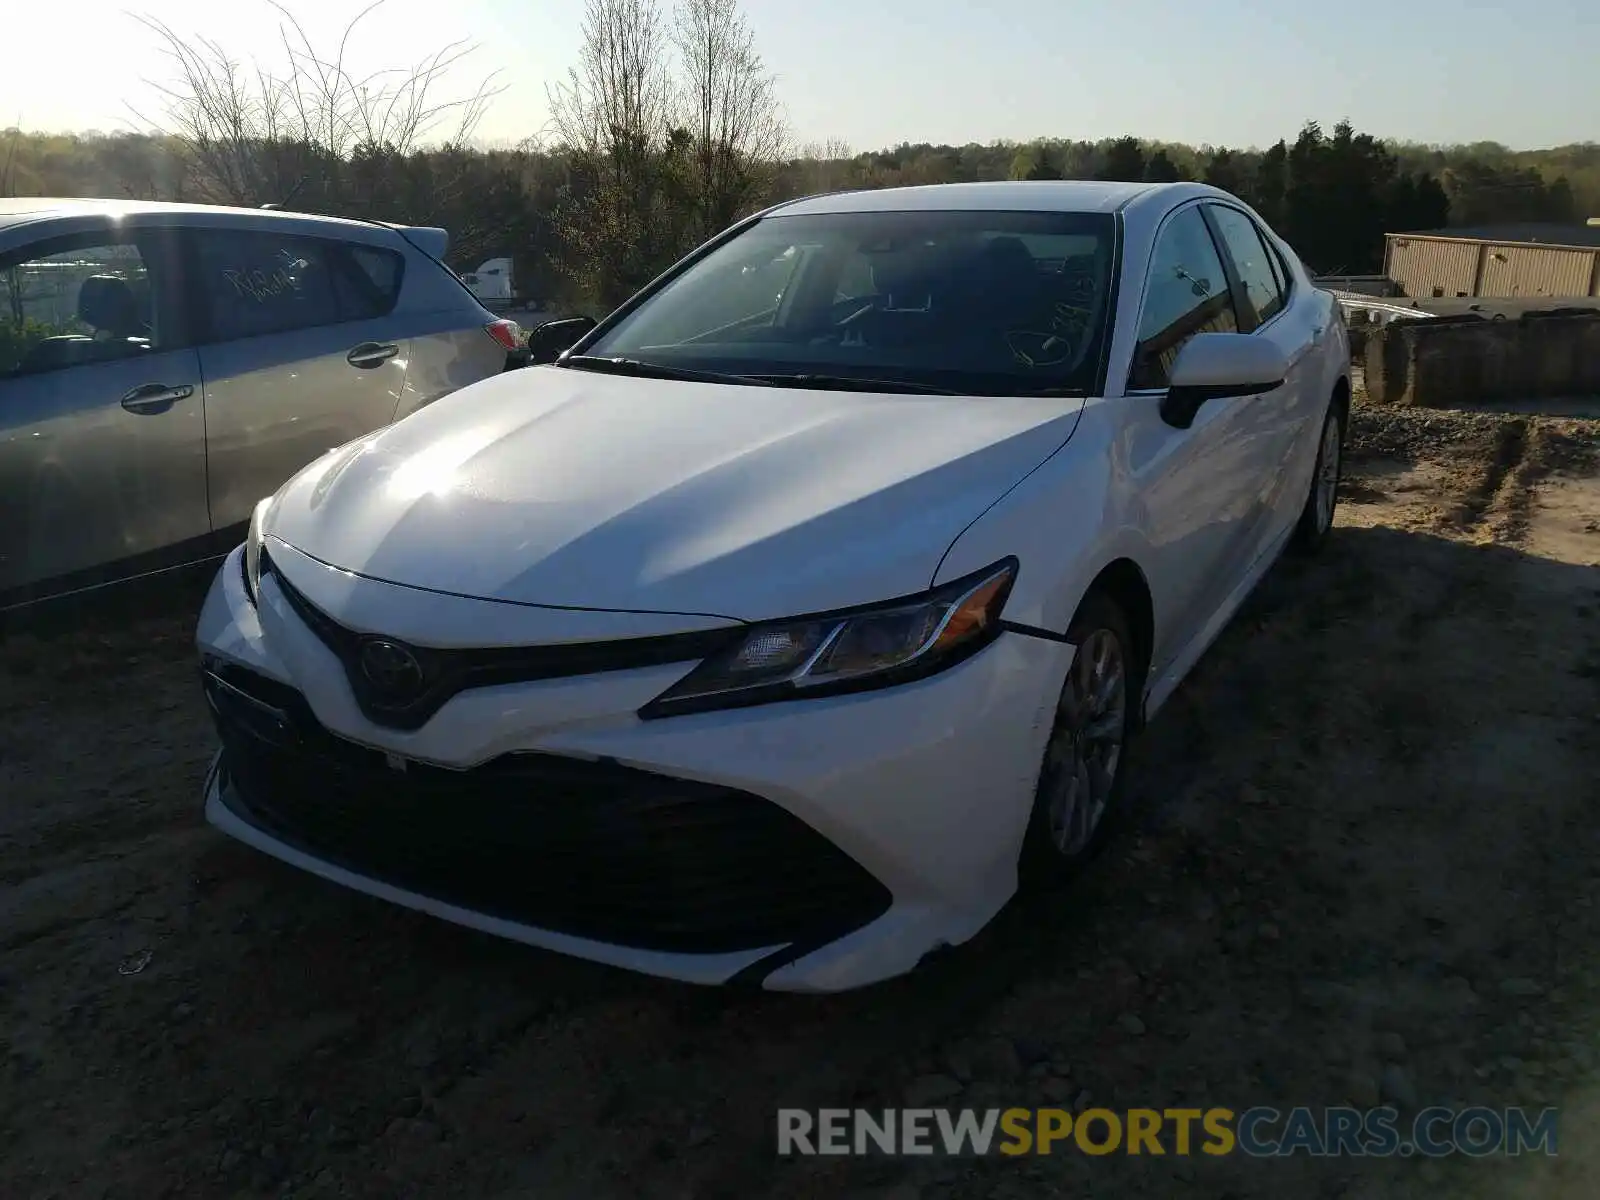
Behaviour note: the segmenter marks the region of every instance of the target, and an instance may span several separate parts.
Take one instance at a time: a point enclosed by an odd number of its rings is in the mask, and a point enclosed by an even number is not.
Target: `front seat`
[[[118,276],[96,275],[85,278],[80,286],[77,304],[77,319],[95,330],[94,336],[71,334],[48,337],[35,344],[18,364],[17,373],[23,374],[109,360],[146,352],[150,349],[149,328],[140,317],[138,301],[128,283]]]
[[[128,282],[118,276],[94,275],[84,280],[80,287],[77,310],[79,319],[96,330],[95,339],[101,341],[139,343],[148,348],[150,328],[141,318],[138,302]]]
[[[990,240],[981,253],[973,282],[974,297],[988,310],[990,318],[1005,327],[1019,324],[1037,324],[1045,315],[1042,311],[1042,286],[1035,260],[1022,241],[1014,236],[999,236]]]
[[[908,348],[935,345],[947,315],[944,311],[950,288],[948,250],[916,247],[877,257],[869,267],[877,298],[874,310],[860,322],[868,344],[886,347]]]

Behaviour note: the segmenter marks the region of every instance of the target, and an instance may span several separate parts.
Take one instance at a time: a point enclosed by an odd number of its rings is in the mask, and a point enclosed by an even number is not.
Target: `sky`
[[[1041,137],[1088,139],[1133,134],[1147,139],[1240,147],[1268,145],[1315,118],[1328,128],[1342,118],[1377,136],[1431,143],[1498,141],[1521,149],[1600,139],[1600,9],[1593,0],[1336,0],[989,0],[745,0],[745,11],[777,84],[797,144],[840,138],[858,152],[906,142],[960,143]],[[240,60],[274,68],[284,60],[277,11],[261,0],[72,0],[69,28],[55,5],[16,0],[4,19],[9,51],[0,67],[0,125],[42,130],[145,129],[161,109],[156,87],[174,74],[158,40],[132,14],[153,14],[182,36],[211,38]],[[353,65],[368,70],[413,64],[456,38],[477,44],[451,81],[464,88],[493,71],[505,88],[478,129],[479,140],[506,145],[542,131],[547,121],[546,86],[577,60],[582,0],[384,0],[351,41]],[[332,46],[364,0],[285,0],[319,46]]]

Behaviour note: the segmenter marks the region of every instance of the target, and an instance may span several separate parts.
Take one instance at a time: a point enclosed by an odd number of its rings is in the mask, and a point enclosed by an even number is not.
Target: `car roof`
[[[88,217],[142,214],[234,216],[260,226],[276,220],[327,222],[344,226],[372,230],[374,223],[321,215],[278,210],[202,204],[98,198],[14,197],[0,199],[0,229],[47,219],[80,216]]]
[[[1117,212],[1135,208],[1163,210],[1196,197],[1229,198],[1227,193],[1203,184],[1083,181],[1079,180],[1021,180],[925,185],[832,193],[798,199],[769,210],[768,215],[783,216],[882,211],[996,211]]]

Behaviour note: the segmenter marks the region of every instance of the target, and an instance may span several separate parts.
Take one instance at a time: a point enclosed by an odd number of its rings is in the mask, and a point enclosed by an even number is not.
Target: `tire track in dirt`
[[[1595,461],[1594,437],[1585,436],[1579,423],[1520,416],[1500,416],[1485,454],[1481,436],[1466,445],[1467,464],[1442,455],[1439,460],[1456,492],[1456,504],[1439,519],[1440,530],[1465,534],[1487,533],[1492,541],[1510,546],[1521,543],[1537,503],[1537,488],[1553,473],[1562,470],[1579,473],[1592,469]]]
[[[1492,506],[1504,510],[1514,507],[1519,490],[1518,474],[1524,466],[1529,444],[1529,422],[1523,418],[1503,418],[1495,431],[1484,461],[1457,468],[1454,480],[1460,491],[1456,505],[1440,522],[1441,528],[1470,532],[1483,525]]]

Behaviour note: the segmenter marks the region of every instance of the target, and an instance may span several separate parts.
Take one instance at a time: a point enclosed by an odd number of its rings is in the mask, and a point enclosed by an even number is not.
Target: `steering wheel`
[[[1053,315],[1048,330],[1013,329],[1006,332],[1005,339],[1013,360],[1021,365],[1034,369],[1060,365],[1074,357],[1093,316],[1091,309],[1058,301],[1052,308]]]
[[[879,306],[879,297],[875,295],[867,295],[845,298],[837,301],[830,307],[830,321],[834,328],[843,328],[860,319]]]
[[[835,301],[829,308],[823,329],[810,339],[810,345],[826,345],[846,337],[855,323],[877,309],[878,297],[874,295],[848,297]]]

